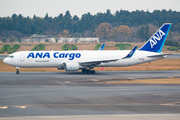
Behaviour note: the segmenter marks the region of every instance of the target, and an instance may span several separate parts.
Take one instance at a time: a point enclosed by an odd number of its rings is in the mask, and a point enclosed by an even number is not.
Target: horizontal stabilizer
[[[165,57],[169,55],[173,55],[171,54],[159,54],[161,55],[157,55],[147,56],[148,58],[152,58],[161,57]]]

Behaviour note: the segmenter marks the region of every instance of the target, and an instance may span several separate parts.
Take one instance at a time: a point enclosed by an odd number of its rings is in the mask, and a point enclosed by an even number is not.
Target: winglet
[[[104,43],[98,50],[101,51],[104,49],[105,45]]]
[[[124,59],[131,58],[133,55],[138,46],[136,46],[132,49],[134,50],[131,50],[127,56],[121,59]]]

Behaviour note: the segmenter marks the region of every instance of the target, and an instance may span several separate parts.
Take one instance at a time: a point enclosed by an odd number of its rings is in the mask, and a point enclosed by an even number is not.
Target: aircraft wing
[[[102,63],[106,63],[120,60],[117,58],[113,59],[107,59],[95,60],[83,61],[79,62],[80,65],[85,66],[97,66]]]
[[[120,60],[120,59],[121,58],[114,58],[112,59],[107,59],[95,60],[81,61],[78,63],[82,66],[94,66],[92,67],[97,66],[102,63],[114,62]],[[137,48],[137,45],[134,49],[133,47],[133,50],[130,51],[128,55],[122,58],[121,59],[125,59],[130,58],[132,57],[134,53]]]

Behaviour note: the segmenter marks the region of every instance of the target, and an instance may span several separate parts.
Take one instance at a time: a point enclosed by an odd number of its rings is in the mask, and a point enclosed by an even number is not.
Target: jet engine
[[[80,67],[81,66],[77,63],[71,62],[68,62],[64,63],[65,72],[66,71],[78,71]]]

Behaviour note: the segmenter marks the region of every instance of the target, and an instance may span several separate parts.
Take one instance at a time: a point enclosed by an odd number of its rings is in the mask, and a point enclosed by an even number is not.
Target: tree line
[[[77,15],[71,16],[70,11],[66,11],[65,15],[61,14],[53,18],[48,15],[48,13],[42,18],[35,15],[34,14],[33,18],[28,17],[24,17],[20,14],[18,15],[14,14],[10,17],[0,17],[0,36],[6,38],[9,34],[17,31],[20,37],[25,36],[29,36],[33,34],[43,34],[51,36],[64,37],[70,36],[75,37],[94,37],[96,36],[106,40],[116,40],[125,36],[128,37],[136,36],[137,38],[144,39],[148,37],[148,28],[147,24],[151,24],[160,27],[163,23],[168,22],[172,23],[171,31],[178,31],[180,34],[180,12],[169,10],[156,10],[152,12],[139,11],[139,10],[131,12],[124,10],[117,11],[113,15],[109,9],[104,13],[97,13],[96,15],[92,15],[89,12],[85,14],[84,13],[80,19]],[[141,25],[145,25],[136,32],[133,36],[133,30],[130,28],[139,26]],[[123,32],[124,29],[127,32]]]

